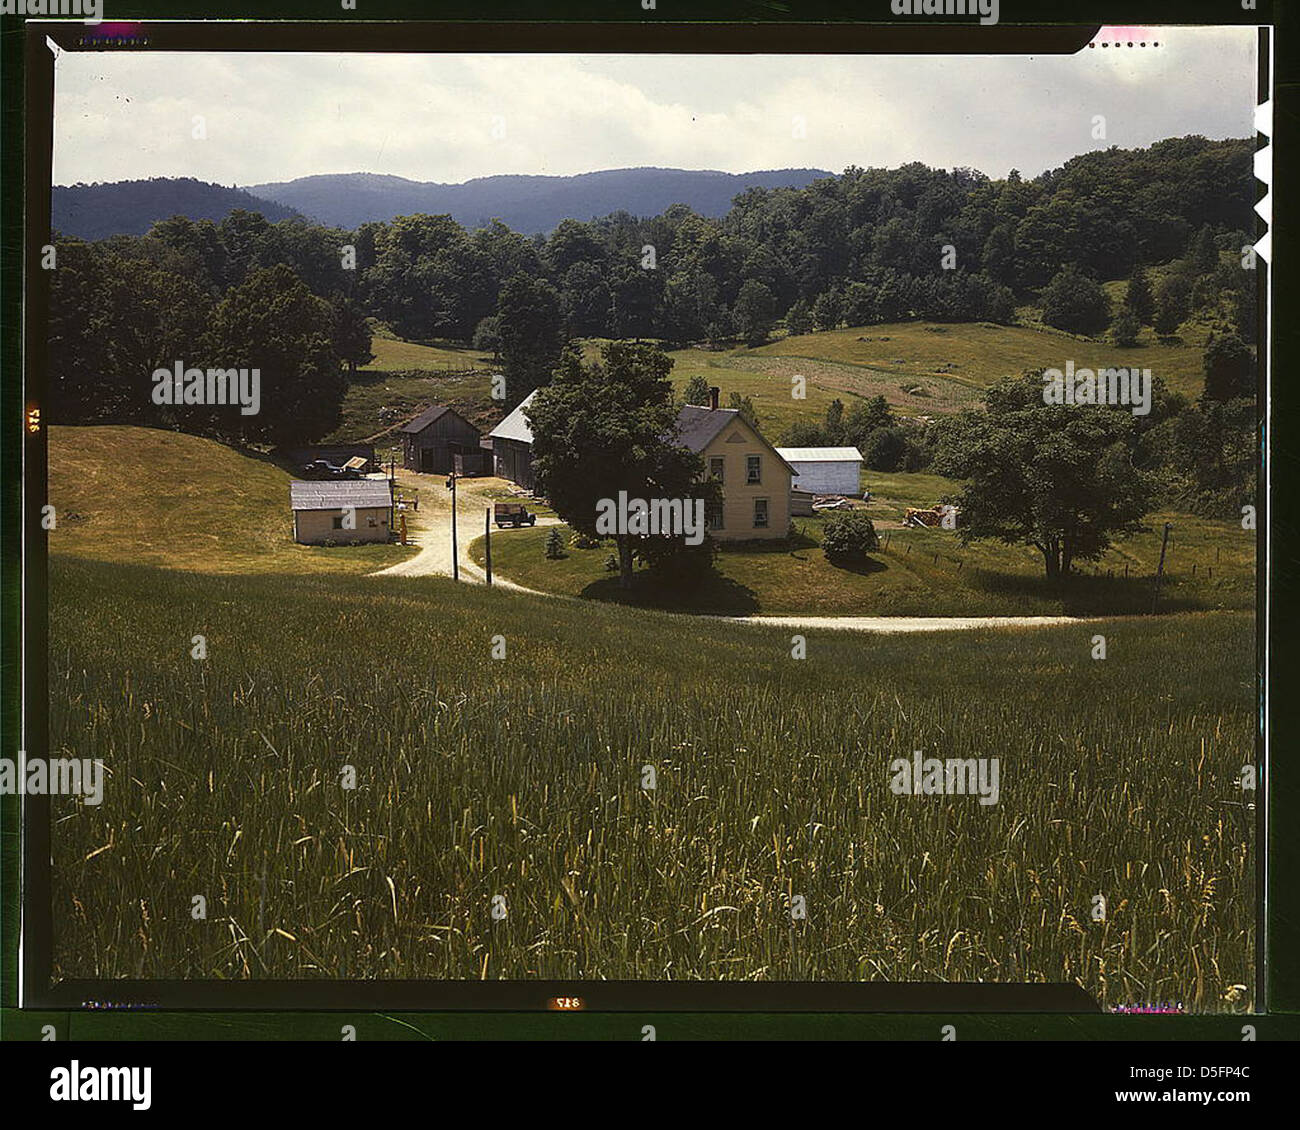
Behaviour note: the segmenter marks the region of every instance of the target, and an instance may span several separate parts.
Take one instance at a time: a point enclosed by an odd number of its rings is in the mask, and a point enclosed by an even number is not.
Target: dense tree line
[[[649,219],[620,212],[585,222],[564,220],[547,236],[525,237],[496,222],[470,233],[447,216],[412,215],[343,232],[294,218],[272,223],[257,213],[236,210],[219,222],[175,217],[159,222],[143,237],[117,236],[92,244],[59,240],[59,265],[52,276],[53,344],[60,394],[54,420],[151,419],[157,415],[138,395],[149,364],[247,355],[246,320],[216,317],[221,304],[259,302],[266,281],[248,290],[263,271],[317,303],[292,302],[293,316],[276,329],[275,356],[302,366],[282,387],[328,372],[297,439],[318,438],[341,404],[347,373],[371,359],[367,316],[385,322],[403,339],[471,342],[501,358],[512,403],[549,378],[566,340],[578,337],[659,340],[667,344],[764,341],[780,324],[790,333],[908,319],[1009,322],[1021,301],[1041,301],[1046,323],[1090,335],[1111,327],[1117,343],[1134,341],[1143,324],[1169,334],[1191,314],[1226,303],[1236,311],[1234,328],[1248,340],[1254,331],[1251,285],[1223,254],[1247,243],[1256,191],[1250,141],[1165,140],[1144,150],[1107,150],[1085,154],[1030,181],[1013,172],[1000,181],[970,169],[938,170],[915,162],[894,170],[853,168],[800,189],[750,189],[721,220],[703,217],[678,204]],[[1099,282],[1132,276],[1127,299],[1118,313],[1111,310]],[[1162,266],[1157,287],[1144,273]]]

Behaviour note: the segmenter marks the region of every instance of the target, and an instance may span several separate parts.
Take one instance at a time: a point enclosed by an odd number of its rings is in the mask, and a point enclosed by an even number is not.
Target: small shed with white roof
[[[355,481],[291,481],[290,498],[294,521],[294,540],[300,544],[315,545],[353,544],[367,542],[385,542],[389,540],[393,505],[390,481],[385,478]]]
[[[791,466],[796,474],[791,487],[797,491],[821,495],[831,494],[856,495],[860,492],[860,479],[862,456],[857,447],[813,447],[803,448],[785,447],[776,449],[778,454]]]

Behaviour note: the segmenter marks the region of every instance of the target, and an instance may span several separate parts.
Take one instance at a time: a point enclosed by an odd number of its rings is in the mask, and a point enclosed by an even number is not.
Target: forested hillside
[[[200,181],[193,178],[160,178],[91,185],[55,186],[52,190],[52,227],[57,232],[95,241],[117,234],[144,235],[158,220],[181,214],[193,220],[221,220],[237,209],[259,212],[271,221],[278,221],[298,215],[295,209],[239,189]]]
[[[506,408],[548,378],[567,339],[651,338],[671,347],[758,347],[775,335],[910,321],[1009,324],[1020,320],[1133,348],[1140,333],[1172,341],[1190,318],[1210,338],[1205,367],[1206,395],[1220,404],[1252,395],[1256,272],[1244,268],[1242,247],[1254,241],[1252,141],[1190,138],[1163,140],[1146,150],[1089,152],[1033,180],[910,164],[894,170],[851,168],[801,188],[751,189],[717,220],[678,205],[643,220],[623,210],[588,222],[564,221],[546,238],[525,236],[497,221],[471,233],[449,216],[418,214],[344,230],[237,209],[218,222],[176,216],[154,224],[146,236],[59,242],[59,269],[52,273],[52,422],[152,423],[254,442],[309,441],[336,428],[350,373],[371,359],[372,318],[404,340],[464,342],[499,358],[509,386]],[[150,373],[179,359],[190,365],[261,365],[265,391],[259,417],[195,413],[150,403]],[[1225,432],[1221,416],[1186,422],[1184,448],[1207,449],[1194,435]],[[1225,479],[1222,459],[1208,460],[1210,478]],[[1238,413],[1233,428],[1249,427],[1248,414]]]

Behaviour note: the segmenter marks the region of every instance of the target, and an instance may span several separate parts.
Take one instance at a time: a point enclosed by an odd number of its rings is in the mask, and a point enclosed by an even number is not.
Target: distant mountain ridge
[[[52,229],[63,234],[89,240],[99,240],[115,234],[144,235],[157,220],[180,214],[196,221],[205,219],[219,221],[236,209],[258,212],[273,222],[299,215],[294,209],[271,200],[259,198],[243,190],[187,178],[152,178],[145,180],[52,187]]]
[[[656,216],[673,204],[685,204],[701,215],[717,218],[726,214],[735,196],[750,188],[802,187],[831,173],[815,169],[783,169],[740,174],[655,168],[610,170],[569,176],[499,175],[453,184],[415,181],[393,175],[365,173],[327,174],[236,188],[185,178],[162,178],[91,185],[55,186],[52,191],[53,226],[58,232],[91,240],[118,234],[144,235],[155,221],[175,215],[219,221],[236,208],[259,212],[272,222],[296,216],[352,231],[362,223],[418,213],[448,214],[469,230],[498,219],[522,234],[548,233],[564,218],[584,221],[622,210],[638,217]]]
[[[449,214],[461,225],[472,230],[497,218],[521,234],[547,233],[565,218],[584,221],[621,210],[642,217],[658,215],[674,203],[686,204],[701,215],[720,217],[727,212],[734,197],[749,188],[803,187],[817,179],[833,175],[818,169],[784,169],[735,174],[705,170],[698,171],[646,167],[608,170],[569,176],[503,175],[478,178],[459,184],[443,184],[370,173],[328,174],[249,186],[248,191],[331,225],[351,229],[368,220],[387,220],[412,213]]]

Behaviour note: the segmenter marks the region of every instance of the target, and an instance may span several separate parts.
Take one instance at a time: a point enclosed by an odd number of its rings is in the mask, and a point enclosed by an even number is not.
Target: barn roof
[[[531,404],[538,390],[534,390],[510,413],[494,428],[488,433],[491,438],[511,440],[531,444],[533,440],[533,435],[524,410]]]
[[[411,434],[417,434],[450,412],[468,426],[472,426],[457,412],[448,406],[434,405],[427,409],[404,425],[398,430],[402,433]]]
[[[388,508],[392,505],[389,483],[386,479],[335,482],[293,480],[290,485],[291,495],[291,508],[296,511],[315,510],[331,510],[349,508]]]
[[[862,462],[863,456],[856,447],[783,447],[775,449],[789,463],[799,462],[803,463],[818,462]]]

